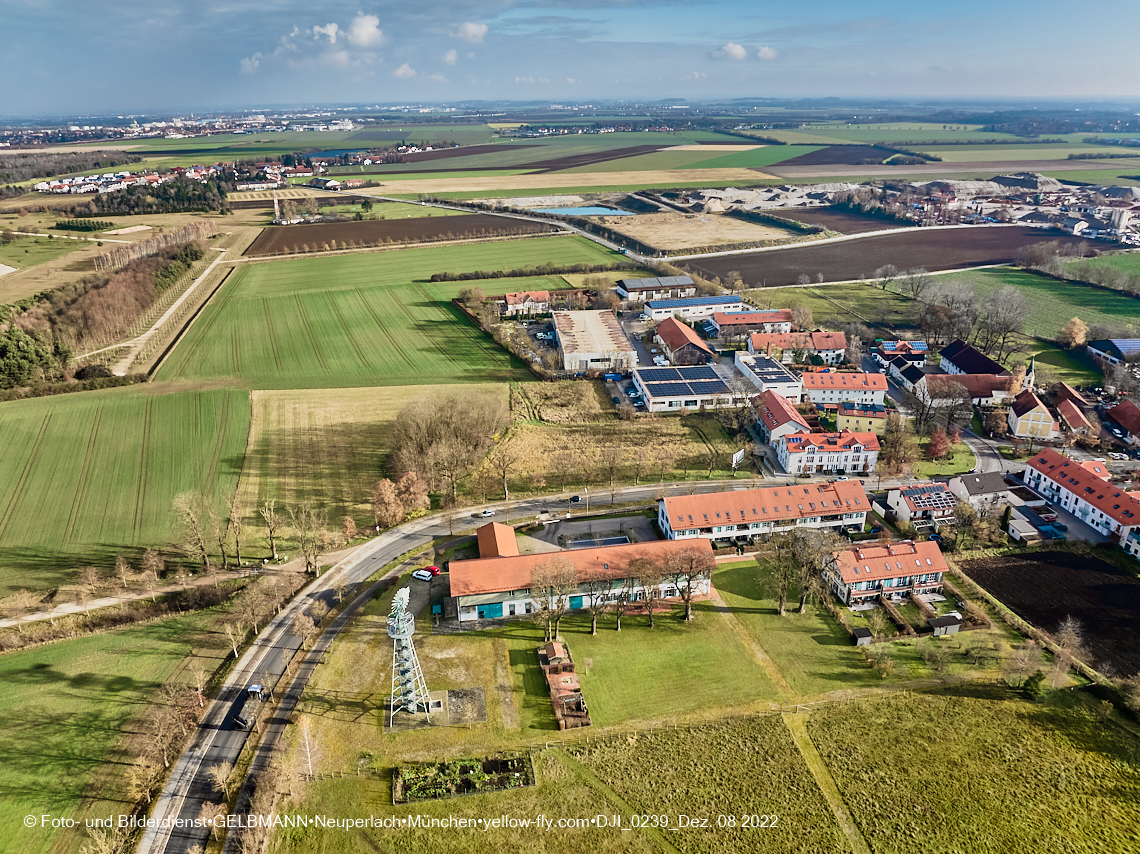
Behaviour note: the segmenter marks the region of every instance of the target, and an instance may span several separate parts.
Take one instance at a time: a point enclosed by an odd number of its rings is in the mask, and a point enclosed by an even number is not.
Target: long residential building
[[[1135,493],[1129,493],[1108,481],[1109,473],[1103,460],[1079,461],[1068,458],[1052,449],[1045,449],[1033,457],[1028,464],[1023,477],[1027,485],[1036,490],[1049,501],[1056,503],[1102,534],[1117,539],[1126,552],[1135,557],[1140,555],[1140,501]]]
[[[857,433],[843,431],[839,433],[815,433],[801,432],[784,435],[775,443],[778,461],[787,473],[796,475],[817,473],[862,474],[873,472],[877,461],[880,445],[877,435],[871,432]]]
[[[805,399],[818,405],[829,405],[833,408],[844,402],[859,404],[883,405],[887,386],[886,378],[878,373],[808,372],[801,375]]]
[[[845,357],[847,344],[845,333],[838,332],[814,331],[816,332],[754,333],[749,337],[748,346],[749,353],[763,353],[777,359],[785,364],[792,364],[799,357],[803,365],[813,356],[818,356],[826,365],[839,365]]]
[[[882,598],[903,599],[913,592],[917,594],[941,593],[943,586],[943,578],[948,568],[936,542],[926,540],[922,541],[905,541],[883,545],[871,545],[846,549],[835,554],[835,563],[824,572],[824,579],[844,603],[851,605]]]
[[[768,309],[747,311],[736,310],[714,312],[710,321],[716,337],[742,336],[752,333],[787,333],[791,331],[792,320],[790,309]]]
[[[682,541],[702,539],[729,543],[801,528],[828,529],[838,531],[861,530],[872,506],[859,480],[845,480],[832,483],[813,483],[697,495],[667,497],[658,501],[658,523],[668,539]]]
[[[448,575],[451,596],[455,598],[459,621],[519,617],[539,611],[542,593],[531,589],[534,570],[554,556],[548,553],[520,555],[516,552],[500,555],[484,549],[484,536],[479,536],[481,558],[468,560],[452,560]],[[665,540],[596,548],[574,549],[557,553],[557,557],[568,559],[577,571],[579,586],[569,597],[569,609],[578,610],[595,602],[611,602],[623,595],[636,602],[645,598],[645,588],[630,565],[637,558],[649,559],[656,567],[663,567],[672,555],[694,548],[711,556],[712,550],[709,541],[683,542]],[[675,583],[666,577],[659,582],[659,597],[672,598],[678,595]],[[702,579],[694,585],[694,595],[708,595],[710,580]]]

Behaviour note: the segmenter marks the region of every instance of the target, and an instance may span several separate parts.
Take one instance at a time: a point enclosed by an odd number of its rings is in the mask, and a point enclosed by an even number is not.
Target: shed
[[[928,621],[933,631],[935,636],[954,634],[959,632],[961,625],[961,618],[949,615],[932,618]]]
[[[866,646],[870,645],[873,636],[871,630],[863,627],[858,627],[853,629],[852,633],[855,640],[856,646]]]

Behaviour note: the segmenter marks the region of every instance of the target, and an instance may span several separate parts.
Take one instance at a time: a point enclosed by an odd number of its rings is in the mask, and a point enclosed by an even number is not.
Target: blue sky
[[[724,0],[435,0],[428,2],[327,2],[322,5],[280,0],[0,0],[0,26],[5,34],[0,70],[5,82],[0,114],[60,114],[220,108],[241,105],[304,103],[380,103],[474,99],[506,99],[586,102],[599,99],[842,96],[951,98],[1080,97],[1140,98],[1140,64],[1132,44],[1140,26],[1140,2],[1111,0],[1088,7],[1058,0],[968,0],[937,4],[878,0],[817,0],[813,3]]]

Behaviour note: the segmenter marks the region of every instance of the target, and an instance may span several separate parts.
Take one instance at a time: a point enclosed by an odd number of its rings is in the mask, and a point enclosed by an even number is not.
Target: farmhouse
[[[1033,438],[1046,440],[1058,438],[1060,434],[1059,426],[1045,405],[1036,394],[1027,389],[1019,394],[1013,401],[1007,417],[1007,421],[1011,435],[1021,438]]]
[[[861,530],[871,504],[858,480],[846,480],[833,483],[815,483],[718,493],[667,497],[658,501],[658,523],[669,540],[685,542],[701,539],[726,542],[742,541],[798,528],[828,529],[837,531]]]
[[[570,371],[627,370],[637,363],[637,355],[614,313],[614,311],[560,311],[554,312],[554,328],[563,361],[563,370]]]
[[[826,365],[838,365],[843,361],[847,344],[845,334],[841,332],[818,332],[780,333],[754,333],[748,339],[748,353],[762,353],[771,356],[775,355],[783,364],[790,364],[798,360],[801,365],[813,356],[818,356]]]
[[[745,379],[762,392],[771,390],[794,403],[799,403],[802,395],[802,380],[778,362],[759,353],[752,355],[736,350],[735,365]]]
[[[746,335],[752,333],[787,333],[791,331],[791,310],[779,310],[735,311],[728,312],[718,311],[712,314],[711,323],[714,334],[721,338]]]
[[[496,301],[500,314],[507,316],[543,314],[550,310],[550,291],[534,291],[532,292],[521,292],[505,294],[502,299]]]
[[[711,409],[745,405],[749,393],[741,384],[733,383],[742,387],[731,388],[734,372],[729,366],[712,365],[634,369],[632,373],[633,382],[642,395],[649,412],[679,412],[683,409],[695,410],[702,408]]]
[[[912,384],[911,391],[924,401],[932,402],[936,406],[951,405],[959,400],[963,387],[973,405],[982,406],[992,406],[1008,401],[1013,381],[1009,376],[1001,377],[990,374],[926,374]]]
[[[675,318],[670,317],[660,322],[655,329],[654,338],[674,365],[692,365],[705,364],[715,357],[712,350],[691,327]]]
[[[519,555],[515,553],[451,562],[449,574],[450,592],[456,603],[460,623],[478,619],[492,619],[530,614],[540,610],[531,590],[533,571],[551,558],[550,554]],[[568,559],[576,570],[579,584],[569,597],[569,609],[576,610],[598,601],[614,601],[623,592],[634,601],[643,599],[645,591],[629,563],[643,557],[661,568],[675,554],[694,548],[711,556],[711,546],[707,541],[687,542],[665,540],[597,548],[577,549],[558,553],[558,557]],[[677,584],[667,579],[659,583],[660,595],[665,598],[677,597]],[[708,595],[710,580],[702,578],[694,586],[695,595]]]
[[[874,469],[880,448],[878,437],[872,433],[853,433],[844,431],[839,433],[816,433],[800,432],[786,435],[777,440],[775,447],[780,464],[788,474],[828,473],[867,473]]]
[[[1125,492],[1108,481],[1109,473],[1102,460],[1081,462],[1070,459],[1051,449],[1045,449],[1030,460],[1023,476],[1024,481],[1048,500],[1057,503],[1102,534],[1116,538],[1128,554],[1140,557],[1140,501],[1132,494]]]
[[[887,505],[897,520],[909,522],[917,529],[933,527],[952,522],[957,501],[944,482],[925,482],[902,488],[888,490]]]
[[[940,366],[947,374],[992,374],[998,376],[1009,376],[1009,372],[999,363],[979,351],[969,344],[961,340],[955,340],[945,347],[940,353]]]
[[[1071,400],[1066,398],[1057,405],[1058,418],[1073,435],[1087,435],[1093,432],[1092,424],[1077,405]]]
[[[651,320],[658,321],[668,317],[676,317],[686,319],[705,318],[730,308],[738,308],[744,305],[740,296],[704,296],[690,298],[658,300],[649,301],[645,303],[643,311]]]
[[[904,541],[883,546],[856,547],[836,553],[833,565],[824,571],[824,578],[843,602],[849,605],[881,598],[898,599],[914,594],[941,593],[943,586],[943,577],[948,568],[936,542],[926,541]]]
[[[1101,339],[1088,342],[1086,346],[1087,350],[1102,367],[1107,364],[1112,365],[1118,365],[1125,364],[1129,358],[1140,357],[1140,339]]]
[[[863,404],[883,405],[884,396],[887,389],[887,381],[883,375],[876,373],[811,372],[803,374],[802,379],[805,399],[818,405],[830,405],[834,407],[843,402]]]
[[[762,442],[773,445],[785,435],[810,430],[808,423],[805,419],[786,398],[772,390],[767,390],[753,400],[753,404],[756,414],[756,428]]]
[[[920,367],[925,364],[930,349],[926,341],[891,341],[877,340],[875,349],[871,353],[874,360],[885,366],[894,359],[898,358]]]
[[[1140,406],[1130,400],[1126,400],[1105,411],[1108,418],[1119,426],[1124,435],[1124,441],[1132,445],[1140,441]]]
[[[872,404],[858,404],[850,402],[844,402],[839,405],[836,427],[839,431],[866,432],[882,435],[886,425],[887,410],[884,405]]]
[[[623,299],[633,301],[663,300],[689,298],[697,295],[696,286],[690,276],[674,276],[672,277],[662,277],[619,280],[616,284],[617,293]]]

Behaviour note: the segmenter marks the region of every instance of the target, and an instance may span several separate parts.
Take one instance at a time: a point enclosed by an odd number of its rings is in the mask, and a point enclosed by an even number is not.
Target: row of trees
[[[709,553],[695,549],[685,549],[669,555],[663,563],[646,557],[633,558],[629,563],[627,576],[616,583],[608,578],[581,574],[568,556],[557,555],[536,566],[532,574],[530,593],[536,619],[544,625],[545,641],[560,639],[561,621],[569,610],[571,596],[582,595],[585,606],[591,615],[591,634],[597,634],[598,616],[608,610],[615,614],[615,631],[621,631],[621,619],[635,602],[646,609],[650,629],[655,627],[656,606],[663,596],[662,585],[669,585],[685,605],[684,621],[693,621],[692,601],[702,585],[711,578],[714,562]]]

